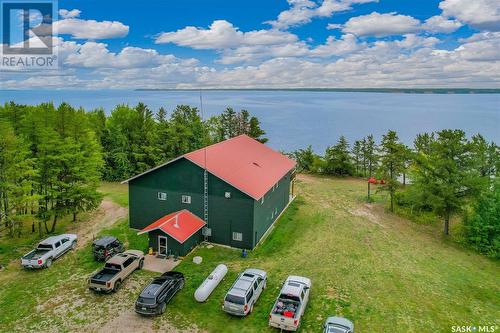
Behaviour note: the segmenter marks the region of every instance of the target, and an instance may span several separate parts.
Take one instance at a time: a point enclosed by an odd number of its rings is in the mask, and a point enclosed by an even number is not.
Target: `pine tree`
[[[378,155],[377,157],[377,147],[375,143],[373,135],[369,134],[362,142],[363,157],[367,165],[366,167],[368,174],[368,178],[372,178],[374,170],[377,168]],[[367,181],[367,199],[369,203],[371,200],[371,183]]]
[[[385,183],[382,187],[382,189],[388,191],[390,196],[390,211],[394,213],[394,197],[399,185],[398,176],[403,172],[404,166],[404,145],[400,143],[399,139],[395,131],[389,130],[387,134],[383,135],[382,141],[380,147],[380,170],[385,179]]]
[[[484,179],[479,172],[474,166],[475,161],[472,152],[472,146],[465,137],[465,133],[461,130],[443,130],[438,132],[435,140],[430,143],[428,153],[419,152],[415,157],[415,162],[414,171],[412,175],[412,180],[415,186],[421,191],[435,211],[444,218],[444,234],[449,235],[449,222],[452,215],[461,210],[467,200],[478,195],[484,187]]]
[[[249,130],[247,134],[251,137],[262,143],[266,143],[269,139],[261,137],[267,133],[260,127],[260,122],[257,117],[251,117],[249,125]]]
[[[351,161],[351,157],[349,151],[349,144],[347,140],[344,136],[341,136],[338,141],[336,145],[327,148],[325,156],[326,166],[326,172],[329,174],[343,176],[352,175],[353,171],[353,166]]]
[[[0,121],[0,216],[0,220],[9,230],[12,237],[14,234],[15,220],[17,216],[24,215],[27,211],[27,207],[34,198],[32,194],[33,179],[34,175],[32,165],[33,161],[29,157],[29,151],[25,142],[16,136],[11,125],[4,121]]]
[[[363,150],[362,141],[358,140],[356,140],[353,146],[352,151],[353,159],[355,170],[355,175],[359,176],[361,173],[361,165],[363,157]]]

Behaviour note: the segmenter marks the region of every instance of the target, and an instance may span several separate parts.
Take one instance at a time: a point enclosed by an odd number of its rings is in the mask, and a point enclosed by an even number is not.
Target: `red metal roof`
[[[246,135],[241,135],[192,152],[184,155],[184,157],[203,168],[205,167],[205,155],[206,157],[206,167],[209,172],[257,200],[261,198],[288,172],[295,167],[296,162],[291,159]]]
[[[197,216],[193,214],[186,209],[168,214],[141,230],[138,234],[142,234],[154,230],[160,229],[164,232],[169,235],[182,244],[205,225],[205,222]]]

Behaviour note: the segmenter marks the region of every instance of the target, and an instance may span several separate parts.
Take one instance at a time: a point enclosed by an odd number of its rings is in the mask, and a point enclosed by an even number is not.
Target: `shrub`
[[[475,204],[472,213],[466,215],[464,219],[464,230],[466,242],[479,251],[495,258],[500,258],[500,182],[496,182],[492,190],[482,195]]]

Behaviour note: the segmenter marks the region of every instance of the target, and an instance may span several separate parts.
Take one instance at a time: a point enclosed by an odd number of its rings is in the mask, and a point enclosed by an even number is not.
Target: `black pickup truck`
[[[170,271],[172,272],[167,272],[160,276],[153,279],[151,283],[143,289],[138,298],[135,305],[135,311],[142,315],[155,315],[164,313],[166,309],[166,305],[174,296],[177,292],[183,288],[185,281],[184,276],[181,272]]]

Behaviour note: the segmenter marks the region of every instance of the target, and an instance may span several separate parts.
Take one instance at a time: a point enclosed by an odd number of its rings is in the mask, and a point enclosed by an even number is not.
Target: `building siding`
[[[187,209],[199,217],[203,219],[203,169],[186,159],[182,158],[163,167],[146,174],[129,182],[130,228],[142,229],[167,214],[183,209]],[[209,174],[208,182],[209,186],[209,226],[212,230],[212,236],[209,240],[215,243],[241,248],[253,248],[254,200],[249,196],[213,175]],[[243,233],[243,241],[232,241],[232,231]],[[191,195],[191,204],[183,204],[181,200],[182,195]],[[166,192],[168,198],[164,201],[158,199],[158,192]],[[231,192],[231,198],[225,198],[225,192]]]
[[[278,181],[278,187],[274,186],[274,189],[269,190],[264,196],[264,202],[260,201],[254,201],[254,214],[253,229],[254,233],[253,238],[253,244],[252,248],[256,245],[288,204],[290,199],[290,184],[292,175],[292,171],[289,171],[283,178]]]

